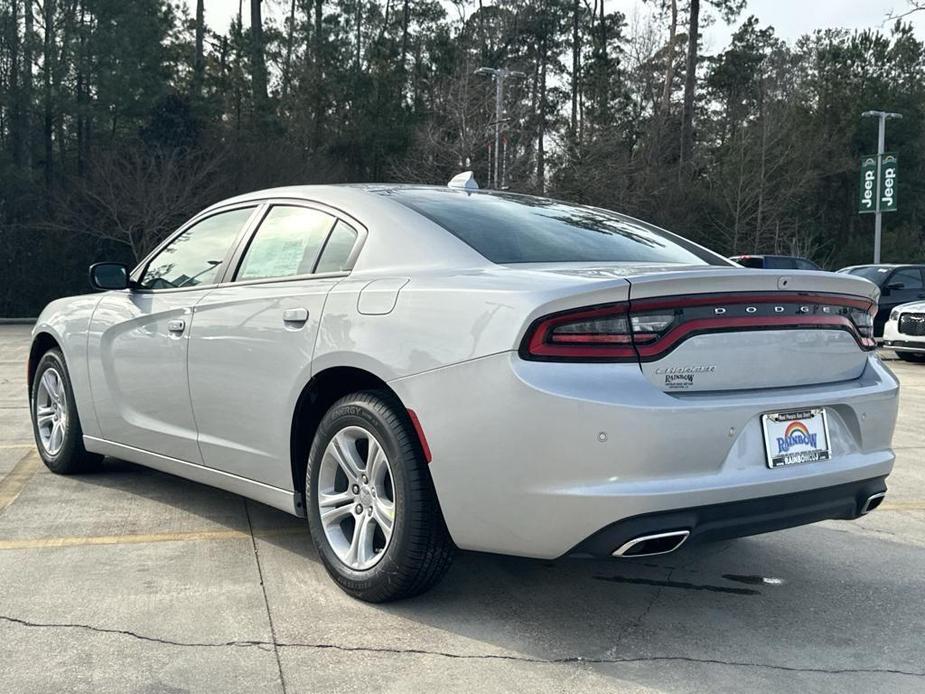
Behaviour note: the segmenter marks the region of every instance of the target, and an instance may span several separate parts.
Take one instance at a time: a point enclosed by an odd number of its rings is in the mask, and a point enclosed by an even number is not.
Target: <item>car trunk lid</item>
[[[745,270],[723,268],[640,274],[626,278],[630,284],[629,311],[636,327],[664,328],[635,339],[641,369],[650,383],[667,392],[720,391],[799,386],[848,380],[860,377],[873,344],[866,326],[879,293],[872,283],[845,275],[820,272]]]

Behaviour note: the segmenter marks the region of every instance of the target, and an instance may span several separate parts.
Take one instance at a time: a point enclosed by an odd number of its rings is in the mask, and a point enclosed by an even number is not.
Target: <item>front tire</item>
[[[445,525],[420,447],[403,408],[389,392],[367,391],[349,395],[336,402],[325,414],[319,426],[309,456],[306,478],[307,511],[313,542],[328,573],[345,592],[358,599],[378,603],[410,597],[425,592],[440,580],[451,564],[454,549]]]
[[[30,407],[35,441],[40,456],[45,464],[52,472],[65,475],[91,472],[99,467],[103,459],[100,455],[88,453],[83,445],[83,437],[72,387],[63,354],[57,349],[51,349],[43,355],[37,367],[33,381]]]
[[[921,363],[925,362],[925,354],[921,353],[913,352],[895,351],[896,355],[902,360],[909,362]]]

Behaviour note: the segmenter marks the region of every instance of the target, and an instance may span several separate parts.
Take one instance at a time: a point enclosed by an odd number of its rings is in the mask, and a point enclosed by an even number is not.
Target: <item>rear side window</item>
[[[335,221],[334,217],[318,210],[292,206],[273,206],[264,218],[248,246],[235,280],[241,281],[298,276],[312,273],[316,261],[329,232]]]
[[[475,193],[450,189],[398,188],[380,192],[432,220],[494,263],[603,262],[636,262],[729,265],[725,259],[703,250],[675,235],[635,219],[599,209],[571,205],[549,199],[503,193]]]
[[[346,269],[349,258],[358,237],[357,231],[351,226],[342,220],[338,220],[323,250],[315,272],[319,273],[330,272],[338,272]]]

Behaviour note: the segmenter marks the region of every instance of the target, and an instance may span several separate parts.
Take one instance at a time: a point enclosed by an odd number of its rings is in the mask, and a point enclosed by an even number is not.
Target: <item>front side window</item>
[[[318,210],[292,206],[274,206],[269,211],[256,232],[245,254],[235,280],[240,281],[290,277],[309,274],[314,271],[315,262],[335,221],[334,217]]]
[[[923,285],[921,273],[918,269],[912,268],[897,270],[890,278],[889,284],[902,284],[902,289],[909,290],[915,290],[922,289]]]
[[[240,231],[252,214],[254,207],[247,207],[213,215],[195,224],[170,242],[150,261],[139,283],[142,289],[169,289],[214,284],[220,276],[224,259]]]
[[[490,261],[498,264],[568,262],[636,262],[666,264],[719,265],[730,266],[729,261],[666,231],[636,219],[600,209],[569,204],[551,199],[504,193],[468,192],[446,188],[399,188],[384,190],[379,193],[425,216],[470,246]]]

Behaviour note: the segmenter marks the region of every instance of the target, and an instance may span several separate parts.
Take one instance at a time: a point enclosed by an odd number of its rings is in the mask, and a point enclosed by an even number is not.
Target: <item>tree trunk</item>
[[[541,48],[539,70],[539,120],[537,138],[537,162],[536,173],[539,195],[545,194],[545,132],[547,121],[547,86],[546,82],[547,62],[547,42],[545,22],[544,23],[544,32],[541,42]]]
[[[356,6],[355,21],[356,34],[355,39],[355,76],[358,80],[361,69],[361,42],[362,37],[361,33],[362,23],[362,2],[357,0]]]
[[[54,30],[55,4],[54,0],[44,0],[44,11],[43,78],[44,126],[43,128],[44,154],[45,158],[44,167],[46,190],[46,194],[50,193],[54,174],[53,143],[54,106],[53,99],[53,75],[55,60],[54,42],[55,38]]]
[[[18,89],[19,67],[19,17],[18,0],[11,0],[10,8],[12,28],[10,40],[9,55],[10,69],[8,86],[11,102],[8,109],[10,140],[9,144],[14,165],[18,168],[22,162],[22,99]]]
[[[193,81],[192,86],[194,96],[201,97],[204,73],[204,0],[197,0],[196,8],[195,29],[195,52],[193,66]]]
[[[267,72],[265,60],[264,43],[261,10],[262,0],[251,0],[250,4],[251,14],[251,60],[252,88],[255,112],[259,121],[266,115],[265,110],[267,98]]]
[[[242,86],[243,78],[243,70],[241,66],[243,62],[243,19],[242,10],[243,0],[239,0],[237,28],[237,35],[234,46],[234,66],[232,70],[234,77],[234,96],[235,130],[236,140],[240,139],[242,127],[243,95],[243,90]]]
[[[63,20],[61,24],[60,52],[55,64],[53,79],[52,92],[56,101],[60,101],[62,90],[62,83],[68,66],[67,62],[74,23],[77,0],[71,0],[63,5]],[[66,171],[67,145],[64,123],[64,114],[60,106],[55,109],[54,117],[54,130],[59,152],[59,159],[62,171]]]
[[[768,130],[765,109],[765,84],[763,74],[759,78],[759,115],[761,126],[761,147],[759,173],[759,185],[757,215],[753,253],[759,253],[762,229],[764,221],[764,209],[765,187],[767,164],[767,150]]]
[[[540,130],[539,118],[540,108],[539,102],[540,80],[540,62],[538,58],[538,46],[536,59],[532,61],[532,74],[530,100],[530,112],[532,116],[531,125],[535,130],[537,137]],[[531,149],[530,154],[534,154],[532,150],[533,146],[534,138],[531,137],[529,145]],[[537,170],[539,166],[539,158],[537,152]],[[539,185],[538,179],[535,183],[537,188]],[[489,166],[489,173],[491,173],[491,166]],[[489,176],[489,183],[491,180],[491,176]]]
[[[314,76],[313,92],[315,97],[314,102],[315,119],[314,128],[314,145],[316,149],[320,146],[324,117],[324,98],[322,93],[323,83],[323,72],[322,68],[323,52],[323,0],[314,0],[313,72]]]
[[[76,154],[77,160],[77,176],[83,176],[85,167],[86,141],[85,137],[87,128],[86,115],[88,100],[86,83],[87,77],[86,44],[86,11],[85,0],[81,0],[80,4],[78,24],[78,32],[79,33],[76,82],[77,120],[76,128],[77,150]]]
[[[698,44],[700,0],[691,0],[687,57],[681,135],[680,163],[682,167],[691,162],[693,149],[693,114],[695,97]]]
[[[485,18],[485,14],[482,0],[478,0],[478,7],[477,14],[479,18],[479,43],[481,51],[481,60],[483,64],[487,56],[490,55],[490,50],[486,43]]]
[[[288,96],[291,83],[291,66],[294,36],[296,0],[291,0],[288,24],[288,29],[285,60],[283,69],[282,84],[282,95],[284,99]]]
[[[33,155],[32,147],[33,139],[33,120],[32,116],[33,104],[33,71],[34,55],[33,51],[34,29],[34,18],[32,0],[24,0],[23,6],[24,20],[24,35],[22,51],[22,99],[23,109],[22,118],[23,150],[22,165],[24,170],[31,172]]]
[[[580,16],[580,0],[573,0],[572,15],[572,60],[571,93],[570,134],[574,142],[578,127],[578,105],[580,86],[580,51],[581,47],[580,40],[579,22]]]
[[[601,57],[601,69],[598,97],[602,125],[607,125],[610,120],[607,105],[607,82],[610,77],[609,67],[607,64],[607,20],[604,11],[604,0],[601,0],[601,4],[600,8],[601,16],[597,26],[601,31],[600,45]]]
[[[422,67],[421,41],[416,41],[415,45],[414,68],[412,80],[412,105],[413,109],[416,113],[423,110],[423,105],[421,104],[420,85],[420,79]]]
[[[402,29],[401,50],[400,69],[405,72],[406,66],[406,62],[408,49],[409,35],[410,11],[409,0],[404,0],[402,14]]]
[[[670,4],[671,18],[669,28],[669,37],[666,58],[666,73],[660,108],[663,115],[667,115],[670,108],[670,99],[672,90],[674,75],[674,52],[677,29],[678,11],[677,0],[670,0]]]

